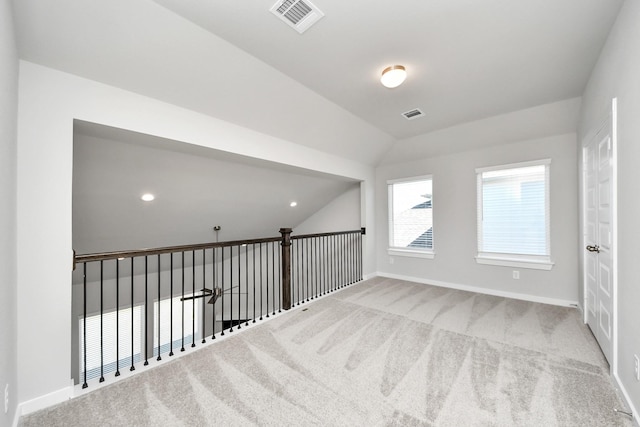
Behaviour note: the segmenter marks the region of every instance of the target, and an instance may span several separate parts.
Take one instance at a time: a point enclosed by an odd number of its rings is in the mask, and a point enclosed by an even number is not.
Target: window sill
[[[493,265],[528,269],[547,270],[547,271],[551,270],[554,264],[550,259],[542,259],[520,258],[504,256],[491,256],[479,254],[475,257],[477,264]]]
[[[388,248],[388,254],[394,256],[399,256],[419,258],[428,259],[435,259],[435,252],[431,251],[421,251],[413,250],[398,248]]]

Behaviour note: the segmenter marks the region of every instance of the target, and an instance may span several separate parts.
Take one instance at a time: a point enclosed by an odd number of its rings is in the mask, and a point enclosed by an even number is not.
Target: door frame
[[[612,265],[612,305],[612,360],[609,361],[611,374],[617,374],[618,354],[618,220],[618,216],[617,147],[617,98],[613,98],[609,106],[605,109],[597,126],[590,131],[582,141],[581,146],[582,176],[581,195],[582,202],[580,207],[582,223],[580,234],[580,258],[582,265],[582,281],[583,299],[582,303],[583,321],[586,325],[588,321],[586,263],[585,259],[586,231],[586,205],[587,201],[586,196],[587,187],[585,150],[587,146],[603,127],[609,124],[611,129],[611,185],[612,209],[611,213],[612,231],[612,243],[611,247]]]

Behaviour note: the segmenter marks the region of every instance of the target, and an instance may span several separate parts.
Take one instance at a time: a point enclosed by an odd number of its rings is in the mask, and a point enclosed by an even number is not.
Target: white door
[[[585,291],[587,323],[597,340],[607,360],[611,363],[613,350],[613,304],[614,300],[613,259],[613,215],[612,122],[610,117],[584,149],[585,175],[584,213],[585,217],[584,227],[585,257]]]

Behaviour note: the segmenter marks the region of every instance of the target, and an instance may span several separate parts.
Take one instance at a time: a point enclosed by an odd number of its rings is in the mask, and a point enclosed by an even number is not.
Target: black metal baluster
[[[309,267],[311,276],[311,280],[310,284],[311,288],[311,300],[313,300],[316,295],[315,286],[315,278],[314,274],[315,270],[315,259],[314,242],[314,238],[312,237],[308,239],[311,247],[310,250],[310,262]]]
[[[130,371],[135,371],[134,350],[134,292],[134,257],[131,257],[131,364]]]
[[[241,329],[241,323],[242,319],[241,312],[241,245],[238,245],[238,269],[237,273],[238,281],[238,322],[237,329]]]
[[[263,277],[263,270],[262,268],[263,264],[262,249],[263,243],[260,243],[260,254],[259,258],[260,264],[260,281],[259,279],[260,287],[260,320],[263,320],[263,285],[262,281]]]
[[[340,246],[339,237],[337,234],[334,239],[335,241],[335,247],[336,275],[336,286],[335,290],[339,290],[341,281],[340,270]]]
[[[206,332],[206,299],[202,297],[202,344],[206,343],[206,338],[205,340]],[[204,248],[202,251],[202,273],[203,293],[205,292],[204,289],[206,289],[206,253]]]
[[[173,350],[173,309],[174,277],[174,264],[173,262],[174,254],[173,251],[170,255],[170,295],[169,299],[170,305],[170,350],[169,355],[170,357],[174,355]]]
[[[340,235],[340,246],[339,244],[340,252],[340,267],[341,277],[340,284],[341,282],[341,287],[342,289],[345,285],[346,281],[345,276],[345,243],[344,234]]]
[[[357,281],[357,238],[357,234],[354,234],[351,239],[352,243],[352,283],[358,282]]]
[[[352,283],[358,282],[357,281],[357,238],[358,238],[357,234],[356,234],[352,236]]]
[[[272,248],[272,310],[273,310],[272,314],[275,315],[275,269],[276,263],[275,265],[276,251],[276,242],[272,242],[271,246]]]
[[[339,284],[340,278],[338,270],[336,264],[338,264],[338,245],[337,240],[338,242],[337,236],[333,236],[333,256],[331,257],[331,261],[333,264],[333,291],[337,290]]]
[[[213,266],[211,267],[213,270],[213,294],[215,297],[217,291],[218,285],[218,280],[216,260],[216,246],[213,249],[213,260],[212,262]],[[211,339],[214,340],[216,339],[216,306],[215,301],[212,305],[213,315],[213,320],[211,320],[211,328],[212,330]]]
[[[184,342],[185,334],[184,319],[185,321],[184,307],[185,301],[184,303],[185,291],[185,270],[184,259],[185,261],[184,250],[181,253],[181,288],[182,286],[181,293],[181,331],[182,329],[181,347],[180,351],[183,352],[185,351]]]
[[[298,305],[304,302],[304,297],[303,292],[304,286],[303,279],[304,273],[303,264],[302,259],[303,261],[303,240],[299,238],[298,242],[298,259],[299,257],[298,266],[298,273],[299,277],[298,290]]]
[[[310,282],[309,276],[309,272],[311,269],[311,263],[309,260],[309,252],[311,252],[309,249],[309,239],[305,237],[304,241],[305,245],[305,250],[307,253],[307,264],[305,265],[305,269],[307,272],[307,302],[309,302],[309,285],[311,281]]]
[[[245,287],[246,291],[245,302],[245,322],[246,320],[245,326],[248,326],[249,322],[248,321],[248,289],[249,285],[248,266],[249,265],[248,260],[248,252],[249,248],[247,243],[247,245],[245,245]]]
[[[99,382],[104,382],[104,341],[103,337],[104,333],[103,328],[104,306],[103,301],[103,259],[100,262],[100,360],[101,358],[100,369],[101,374],[100,377]]]
[[[338,289],[342,288],[343,280],[342,259],[342,248],[341,235],[337,235],[339,236],[336,236],[337,244],[337,259],[338,265],[337,269],[338,275]]]
[[[358,265],[359,271],[358,276],[360,280],[364,279],[363,274],[363,269],[362,262],[363,258],[362,247],[362,235],[361,233],[358,237]]]
[[[314,249],[314,264],[315,278],[314,282],[315,288],[315,293],[316,297],[320,296],[321,295],[320,291],[319,280],[319,272],[318,268],[319,264],[318,245],[319,241],[319,237],[315,238],[314,239],[315,244]]]
[[[224,272],[224,245],[221,249],[221,299],[221,336],[224,336],[224,300],[224,293],[225,295],[224,288],[225,279]]]
[[[144,310],[145,314],[144,331],[144,337],[145,347],[144,351],[145,359],[144,366],[148,366],[148,327],[147,322],[149,318],[148,315],[148,260],[148,256],[145,256],[145,303]]]
[[[84,380],[82,387],[83,389],[88,387],[87,380],[87,328],[86,326],[87,310],[87,264],[85,261],[83,264],[83,348],[84,370],[83,374]]]
[[[269,244],[265,242],[266,248],[266,300],[266,317],[269,318]]]
[[[120,289],[119,281],[119,267],[120,259],[116,259],[116,370],[115,375],[116,377],[120,376],[119,365],[119,287]]]
[[[345,237],[346,243],[346,258],[347,284],[353,284],[352,277],[352,255],[353,251],[352,240],[352,235],[348,233]]]
[[[277,264],[279,268],[278,277],[279,278],[278,283],[278,310],[279,314],[281,312],[282,302],[282,294],[281,296],[282,290],[282,251],[278,249],[278,260]]]
[[[192,342],[191,346],[192,348],[196,346],[195,342],[196,336],[196,331],[195,327],[196,321],[195,315],[196,311],[195,312],[196,306],[195,308],[196,299],[192,298],[192,317],[191,315],[192,321]],[[195,296],[196,292],[195,288],[196,282],[196,271],[195,252],[195,248],[192,252],[192,297],[196,297]]]
[[[292,307],[296,305],[296,289],[298,281],[297,274],[297,240],[291,238],[291,252],[292,250],[291,257],[291,279]]]
[[[229,310],[231,313],[231,321],[229,324],[229,332],[233,332],[233,246],[229,246]]]
[[[158,345],[157,349],[158,353],[156,360],[158,361],[162,360],[161,355],[161,256],[162,255],[158,254],[157,259],[158,290],[157,315],[157,326],[158,330],[157,333]]]
[[[327,294],[328,292],[328,257],[327,242],[328,236],[323,236],[322,240],[323,246],[323,294]]]
[[[252,247],[253,257],[253,265],[252,269],[253,275],[253,322],[251,323],[256,323],[256,261],[256,247],[254,242],[253,245],[253,249]]]

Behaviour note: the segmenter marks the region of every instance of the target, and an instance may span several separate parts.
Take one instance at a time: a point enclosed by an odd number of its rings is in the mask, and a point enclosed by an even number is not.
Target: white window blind
[[[418,251],[429,251],[433,249],[433,215],[432,180],[430,175],[409,180],[388,181],[389,201],[389,224],[390,248],[403,248]]]
[[[86,318],[86,331],[87,341],[86,352],[87,380],[100,377],[101,371],[101,361],[104,365],[103,373],[116,372],[116,360],[120,360],[119,367],[131,366],[131,357],[133,353],[134,363],[141,360],[144,322],[143,309],[142,305],[137,305],[132,308],[130,307],[114,311],[103,313],[102,330],[102,353],[101,349],[101,331],[100,314],[93,315]],[[80,342],[80,378],[84,379],[84,331],[85,325],[84,318],[80,317],[79,322]],[[132,311],[133,313],[133,351],[132,350]],[[118,348],[116,348],[116,330],[118,333]],[[116,323],[116,313],[118,317],[118,323]]]
[[[182,344],[183,326],[184,328],[184,344],[190,346],[193,340],[194,333],[197,337],[202,320],[200,314],[202,302],[200,299],[194,300],[181,301],[181,296],[154,302],[153,323],[154,336],[153,347],[154,355],[157,356],[158,346],[158,310],[160,310],[160,342],[161,354],[169,352],[171,347],[175,350],[181,348]],[[187,294],[185,297],[193,296],[193,294]],[[184,312],[184,324],[183,321],[183,310]]]
[[[477,170],[478,198],[478,254],[505,254],[525,258],[548,260],[550,253],[550,243],[549,228],[550,220],[549,197],[549,160],[538,161]]]

